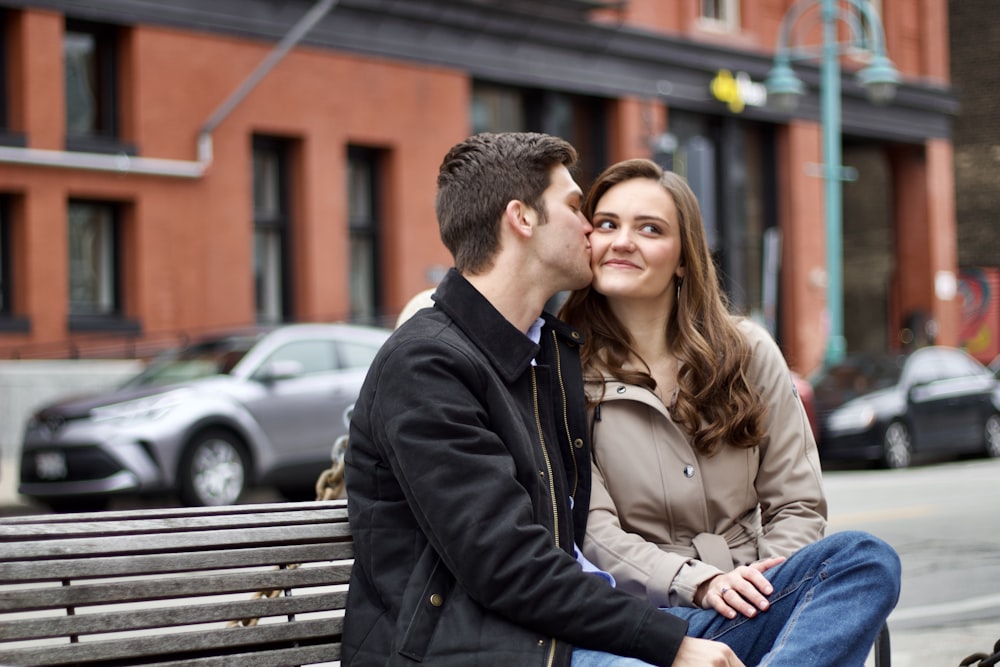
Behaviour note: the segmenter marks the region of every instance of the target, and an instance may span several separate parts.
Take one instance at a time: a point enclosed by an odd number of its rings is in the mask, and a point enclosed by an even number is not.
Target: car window
[[[340,367],[344,369],[351,369],[366,368],[370,366],[379,349],[379,346],[365,343],[342,341],[338,341],[337,346],[340,362]]]
[[[927,348],[915,351],[906,363],[904,374],[904,383],[908,386],[933,382],[947,377],[941,366],[941,360],[937,350]]]
[[[239,336],[220,339],[204,341],[181,348],[169,350],[158,356],[139,374],[126,382],[123,387],[161,386],[190,381],[217,374],[228,374],[238,361],[242,359],[255,342],[256,338]]]
[[[813,386],[817,403],[827,409],[868,393],[893,386],[900,380],[901,363],[896,357],[888,356],[871,357],[867,355],[847,358],[843,363],[825,369],[815,382]]]
[[[270,355],[266,363],[272,363],[276,361],[294,361],[301,365],[303,374],[326,372],[338,369],[337,359],[333,341],[325,340],[302,340],[288,343],[279,348]]]

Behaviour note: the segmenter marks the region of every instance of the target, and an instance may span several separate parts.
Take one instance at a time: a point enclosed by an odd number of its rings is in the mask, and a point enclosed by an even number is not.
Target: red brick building
[[[762,83],[772,64],[779,24],[792,1],[522,0],[179,0],[163,4],[130,0],[0,0],[0,358],[129,353],[203,331],[262,322],[348,319],[389,323],[412,294],[433,284],[451,262],[438,237],[433,205],[437,165],[448,148],[475,130],[542,130],[568,138],[581,150],[583,186],[608,162],[639,155],[663,160],[688,177],[701,198],[717,259],[734,307],[770,324],[794,368],[808,373],[821,363],[826,337],[823,185],[810,164],[822,163],[817,67],[797,67],[809,91],[794,115],[766,107]],[[920,312],[935,321],[938,342],[957,343],[959,315],[947,281],[957,275],[951,124],[958,105],[949,87],[947,0],[880,0],[888,53],[904,78],[892,105],[874,108],[850,74],[860,63],[844,61],[843,96],[844,164],[857,167],[858,179],[844,187],[845,329],[848,351],[895,348],[907,315]]]

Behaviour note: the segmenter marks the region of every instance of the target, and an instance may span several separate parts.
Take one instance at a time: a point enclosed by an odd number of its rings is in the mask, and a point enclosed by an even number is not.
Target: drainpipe
[[[197,161],[110,154],[0,146],[0,163],[115,172],[123,174],[132,174],[194,179],[203,177],[213,159],[213,146],[212,133],[218,126],[264,77],[335,5],[338,0],[318,0],[316,4],[294,25],[269,54],[247,78],[216,110],[200,128],[197,140]]]

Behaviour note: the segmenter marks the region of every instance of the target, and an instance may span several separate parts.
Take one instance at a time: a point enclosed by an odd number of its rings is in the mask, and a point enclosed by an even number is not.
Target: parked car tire
[[[987,420],[984,428],[985,442],[985,451],[987,456],[994,458],[1000,457],[1000,415],[993,414]]]
[[[912,460],[913,447],[911,435],[906,425],[900,421],[893,421],[887,428],[883,440],[883,459],[886,466],[894,469],[905,468],[909,466]]]
[[[230,432],[220,429],[209,429],[196,434],[186,449],[181,461],[178,476],[179,495],[182,502],[189,506],[213,506],[234,504],[247,487],[250,470],[248,457],[242,442]]]

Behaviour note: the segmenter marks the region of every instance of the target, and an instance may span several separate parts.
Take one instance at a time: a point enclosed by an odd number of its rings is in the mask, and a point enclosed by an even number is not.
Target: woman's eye
[[[616,228],[615,223],[609,220],[596,220],[593,225],[595,229],[612,230]]]
[[[640,228],[641,232],[648,234],[653,234],[657,235],[661,233],[660,229],[657,225],[653,224],[645,224]]]

